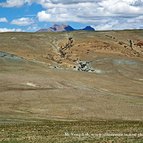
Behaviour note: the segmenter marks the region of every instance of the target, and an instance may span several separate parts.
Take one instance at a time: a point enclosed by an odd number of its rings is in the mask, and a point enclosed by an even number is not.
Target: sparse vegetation
[[[59,143],[74,143],[72,142],[81,143],[86,143],[84,142],[91,143],[99,143],[97,142],[104,143],[116,142],[129,143],[141,143],[143,139],[143,135],[142,137],[141,134],[143,131],[143,124],[142,122],[120,121],[46,121],[48,120],[42,121],[43,120],[31,123],[21,123],[1,124],[0,127],[0,143],[42,143],[46,142]]]

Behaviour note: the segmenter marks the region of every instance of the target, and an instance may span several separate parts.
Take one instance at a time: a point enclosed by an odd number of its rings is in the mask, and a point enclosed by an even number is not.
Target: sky
[[[83,28],[88,25],[89,25],[95,28],[95,30],[111,30],[134,29],[143,29],[143,0],[0,0],[0,32],[15,31],[20,32],[18,31],[29,32],[34,32],[42,28],[47,28],[55,24],[68,24],[74,28],[79,29]]]

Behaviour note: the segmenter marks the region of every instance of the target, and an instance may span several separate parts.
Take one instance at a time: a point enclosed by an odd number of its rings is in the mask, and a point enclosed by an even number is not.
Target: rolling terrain
[[[36,33],[0,33],[0,142],[68,142],[66,143],[75,142],[136,142],[141,141],[143,137],[106,137],[96,139],[91,137],[87,138],[76,138],[75,136],[67,137],[63,136],[65,132],[86,133],[143,133],[143,47],[139,47],[135,44],[143,39],[142,30],[128,30],[124,31],[112,31],[90,32],[83,31],[63,32],[54,33],[50,32],[44,33],[40,32]],[[51,129],[51,133],[47,132],[44,134],[42,130],[48,130]],[[52,136],[56,136],[56,138],[52,138]]]

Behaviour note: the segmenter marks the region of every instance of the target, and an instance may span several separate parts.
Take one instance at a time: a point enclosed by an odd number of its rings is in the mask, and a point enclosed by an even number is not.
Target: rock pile
[[[91,61],[87,62],[88,61],[77,61],[77,65],[75,66],[74,67],[75,70],[78,71],[90,72],[94,72],[95,70],[91,67],[90,62],[91,64]]]

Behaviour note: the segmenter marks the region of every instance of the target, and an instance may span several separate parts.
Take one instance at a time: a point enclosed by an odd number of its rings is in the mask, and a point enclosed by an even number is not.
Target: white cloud
[[[47,9],[46,13],[50,14],[54,14],[49,12],[51,9],[55,10],[55,14],[59,14],[60,11],[61,13],[61,9],[65,9],[69,12],[66,14],[71,14],[69,13],[73,12],[75,13],[71,13],[79,18],[78,15],[80,12],[80,15],[84,16],[88,15],[93,16],[98,16],[96,15],[103,16],[109,16],[127,14],[127,15],[130,14],[136,15],[137,14],[142,14],[143,6],[143,0],[7,0],[6,2],[2,2],[1,1],[0,6],[7,7],[19,7],[25,4],[30,4],[34,2],[39,4],[43,6],[43,8]],[[84,15],[85,14],[87,15]]]
[[[38,2],[47,10],[42,11],[37,14],[39,21],[52,22],[70,22],[68,21],[76,22],[91,23],[95,23],[97,18],[98,17],[102,17],[100,18],[107,16],[105,17],[116,16],[135,16],[142,15],[143,7],[143,0],[87,0],[89,1],[81,0],[69,0],[71,1],[63,0],[39,0]]]
[[[127,20],[127,22],[132,23],[143,23],[143,15],[141,16],[140,16],[133,18]]]
[[[100,5],[100,6],[104,8],[104,11],[108,11],[110,16],[112,15],[116,15],[114,16],[119,15],[117,16],[122,15],[120,16],[125,15],[135,15],[142,14],[143,7],[140,5],[141,6],[137,6],[133,5],[139,0],[104,0],[99,3]],[[142,2],[143,4],[143,1]]]
[[[30,31],[32,32],[33,31],[38,31],[41,27],[38,26],[38,24],[34,24],[29,26],[24,30],[31,32]]]
[[[85,3],[69,4],[71,5],[66,4],[58,3],[60,4],[47,3],[43,6],[46,6],[47,8],[47,10],[42,11],[37,14],[39,21],[52,22],[71,22],[69,21],[76,22],[94,22],[94,20],[95,16],[100,15],[101,12],[102,14],[102,9],[99,8],[96,3],[91,3],[87,2]]]
[[[138,29],[143,28],[143,16],[138,16],[136,17],[123,18],[121,17],[111,17],[106,19],[106,20],[99,22],[92,26],[97,30],[112,30],[110,29],[114,30],[129,29]]]
[[[37,17],[40,22],[77,22],[86,23],[90,24],[95,25],[96,29],[113,29],[118,28],[116,29],[127,28],[136,28],[141,27],[143,22],[142,23],[143,9],[143,0],[7,0],[6,2],[0,3],[0,6],[7,7],[19,7],[25,4],[37,3],[41,5],[43,8],[43,10],[37,13]],[[14,20],[10,23],[22,26],[31,25],[29,24],[33,23],[32,19],[16,19],[18,20]]]
[[[111,20],[105,23],[102,23],[96,26],[92,26],[97,30],[108,30],[113,29],[117,24],[118,26],[119,22],[118,20],[113,21]]]
[[[0,22],[3,22],[7,23],[8,21],[5,17],[1,17],[3,18],[0,18]]]
[[[34,20],[30,18],[23,18],[25,17],[17,19],[12,20],[11,24],[12,24],[20,26],[26,26],[30,25],[34,23]]]
[[[6,2],[2,2],[1,1],[0,6],[5,7],[19,7],[27,3],[30,3],[32,1],[30,0],[7,0]]]
[[[0,28],[0,32],[21,32],[22,30],[23,29],[18,29],[12,28],[14,29],[4,28]]]

